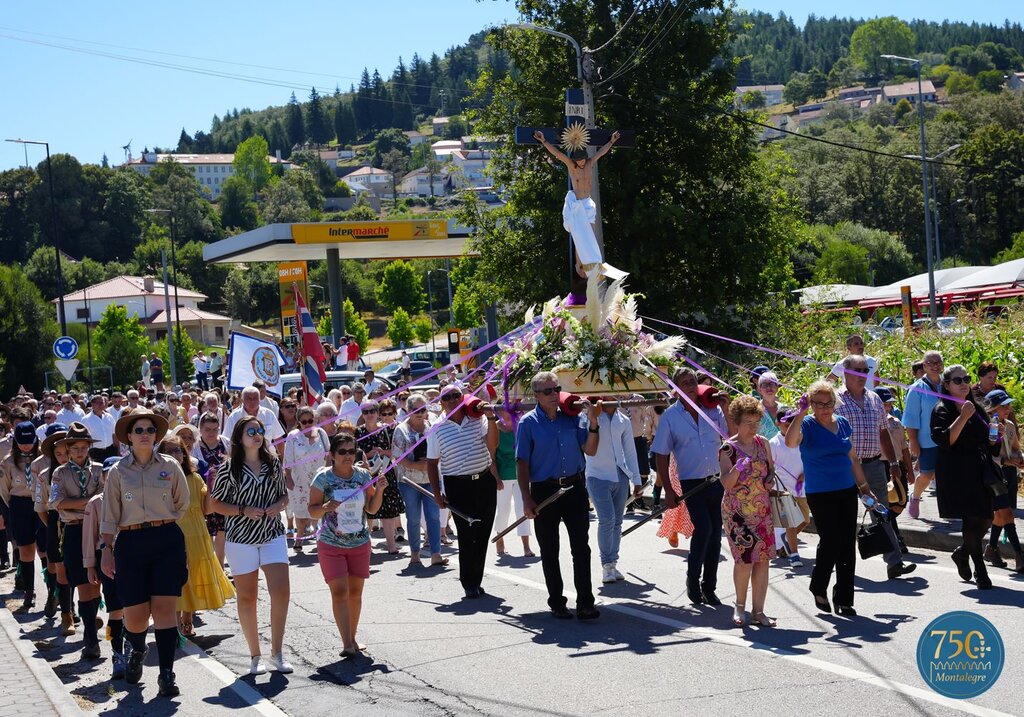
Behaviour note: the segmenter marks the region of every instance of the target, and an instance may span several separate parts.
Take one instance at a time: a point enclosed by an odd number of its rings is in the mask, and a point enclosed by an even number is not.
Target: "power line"
[[[680,1],[674,12],[655,36],[649,46],[643,49],[642,54],[636,58],[635,62],[630,63],[631,56],[619,69],[606,79],[602,80],[600,84],[605,84],[624,75],[641,64],[650,54],[668,35],[683,16],[682,10],[686,7],[684,3]]]
[[[620,68],[617,68],[616,72],[628,63],[641,49],[653,30],[658,24],[658,22],[665,11],[670,5],[670,0],[665,0],[651,25],[628,57]],[[602,80],[598,85],[603,84],[604,80]]]
[[[637,14],[644,3],[642,2],[638,2],[633,11],[622,26],[614,33],[612,37],[600,46],[589,51],[592,53],[595,53],[600,51],[612,44],[626,28]]]

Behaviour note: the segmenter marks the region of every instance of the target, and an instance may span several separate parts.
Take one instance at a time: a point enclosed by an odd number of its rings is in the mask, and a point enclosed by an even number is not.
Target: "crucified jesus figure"
[[[592,166],[609,151],[620,138],[618,130],[612,134],[608,142],[599,148],[593,157],[582,159],[573,159],[547,141],[542,132],[536,130],[532,136],[552,155],[567,166],[573,188],[567,192],[563,208],[563,226],[571,234],[576,251],[576,267],[580,277],[588,277],[602,266],[603,259],[594,229],[594,223],[596,219],[596,206],[592,198]]]

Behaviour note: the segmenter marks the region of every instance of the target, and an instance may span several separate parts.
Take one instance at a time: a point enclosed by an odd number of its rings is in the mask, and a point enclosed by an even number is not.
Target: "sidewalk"
[[[47,662],[36,655],[36,648],[7,607],[0,606],[0,652],[4,657],[4,668],[0,675],[0,717],[80,717],[84,714]],[[8,607],[16,607],[19,601],[8,597],[7,602]]]

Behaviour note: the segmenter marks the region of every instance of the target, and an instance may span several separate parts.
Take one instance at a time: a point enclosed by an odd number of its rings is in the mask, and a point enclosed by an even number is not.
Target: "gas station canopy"
[[[337,250],[337,259],[378,259],[458,257],[477,254],[466,246],[473,229],[458,225],[454,220],[436,219],[317,223],[271,224],[204,246],[204,260],[211,263],[283,262],[305,260],[322,260],[328,257],[328,250]]]

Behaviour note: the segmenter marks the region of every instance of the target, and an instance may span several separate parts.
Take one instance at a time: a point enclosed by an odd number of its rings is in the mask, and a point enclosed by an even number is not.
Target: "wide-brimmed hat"
[[[40,445],[40,451],[43,455],[47,455],[52,461],[53,457],[53,450],[57,441],[63,439],[67,431],[67,426],[61,423],[56,422],[47,426],[44,439]]]
[[[77,421],[71,423],[66,432],[64,437],[60,439],[60,443],[65,444],[73,442],[81,442],[96,443],[98,439],[93,439],[87,427],[83,424]]]
[[[167,433],[168,427],[168,421],[162,416],[153,412],[148,409],[139,408],[128,415],[120,418],[115,425],[115,435],[119,443],[129,443],[128,437],[134,423],[139,420],[144,418],[150,420],[157,430],[154,443],[159,443]]]
[[[198,441],[200,437],[199,430],[198,428],[190,423],[181,423],[169,431],[172,436],[177,436],[185,431],[190,432],[193,436],[194,440]]]

